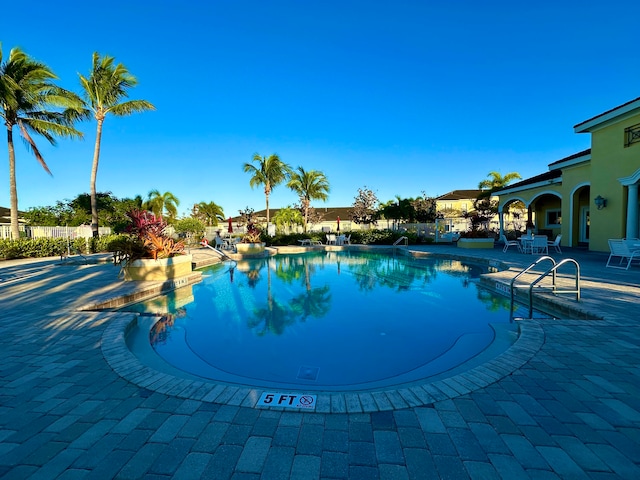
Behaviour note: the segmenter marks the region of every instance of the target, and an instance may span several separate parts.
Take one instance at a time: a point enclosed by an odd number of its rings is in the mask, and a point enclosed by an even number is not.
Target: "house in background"
[[[11,210],[12,209],[0,206],[0,239],[12,239],[10,223]],[[25,230],[24,219],[22,218],[23,212],[18,210],[19,222],[19,229],[22,233]]]
[[[608,238],[638,238],[640,222],[638,188],[640,181],[640,98],[631,101],[575,125],[575,133],[591,133],[591,148],[551,163],[547,172],[511,185],[495,193],[499,198],[500,230],[504,229],[502,214],[511,203],[517,200],[522,201],[527,209],[528,217],[534,224],[536,233],[551,236],[562,234],[562,245],[572,247],[585,246],[594,251],[609,251]]]
[[[470,226],[470,222],[466,217],[467,214],[472,214],[475,210],[474,203],[483,190],[477,189],[472,189],[468,190],[455,190],[440,196],[436,197],[436,211],[444,220],[445,232],[462,232],[467,230]],[[512,228],[520,229],[519,223],[524,227],[524,220],[519,222],[520,213],[519,209],[506,209],[502,220],[509,223]],[[498,230],[500,226],[500,216],[496,214],[489,222],[488,228],[492,230]],[[493,202],[498,202],[500,197],[493,195],[489,198]],[[512,203],[512,206],[519,206],[518,204]]]
[[[474,202],[482,192],[482,190],[477,189],[475,190],[455,190],[440,196],[436,197],[436,212],[447,218],[454,218],[463,217],[465,214],[474,210]]]
[[[464,216],[474,210],[474,202],[483,190],[475,189],[469,189],[467,190],[455,190],[436,197],[436,211],[442,221],[438,222],[443,226],[443,233],[459,233],[467,230],[470,224],[468,219]]]

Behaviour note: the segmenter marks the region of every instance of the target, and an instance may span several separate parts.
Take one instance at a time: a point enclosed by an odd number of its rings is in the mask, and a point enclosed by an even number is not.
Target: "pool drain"
[[[300,366],[297,377],[297,379],[316,381],[319,371],[320,367]]]

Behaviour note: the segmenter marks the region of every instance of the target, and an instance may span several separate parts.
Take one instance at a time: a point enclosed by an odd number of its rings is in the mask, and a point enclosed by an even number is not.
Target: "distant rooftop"
[[[478,195],[482,193],[482,190],[478,189],[469,189],[467,190],[456,190],[452,191],[440,196],[436,197],[436,200],[444,200],[442,201],[448,200],[452,201],[456,200],[473,199],[477,199]]]

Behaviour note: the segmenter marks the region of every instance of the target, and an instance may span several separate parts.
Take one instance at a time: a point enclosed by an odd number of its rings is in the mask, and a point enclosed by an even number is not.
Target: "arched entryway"
[[[590,207],[590,192],[591,188],[589,183],[585,183],[576,186],[572,191],[570,197],[570,203],[568,207],[569,218],[569,222],[565,230],[568,235],[568,239],[567,244],[574,247],[579,246],[589,246],[591,216]]]
[[[550,239],[561,233],[563,217],[562,208],[562,198],[559,192],[551,191],[545,191],[537,194],[530,202],[528,206],[528,217],[533,223],[533,232],[539,235],[545,235]]]

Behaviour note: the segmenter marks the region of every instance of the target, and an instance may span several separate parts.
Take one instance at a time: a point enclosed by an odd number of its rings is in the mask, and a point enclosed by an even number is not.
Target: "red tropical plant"
[[[135,238],[131,245],[119,248],[127,253],[130,260],[137,258],[167,258],[182,254],[184,250],[184,243],[175,241],[166,234],[165,230],[167,223],[161,218],[148,211],[136,210],[132,210],[127,213],[131,223],[124,230]]]

